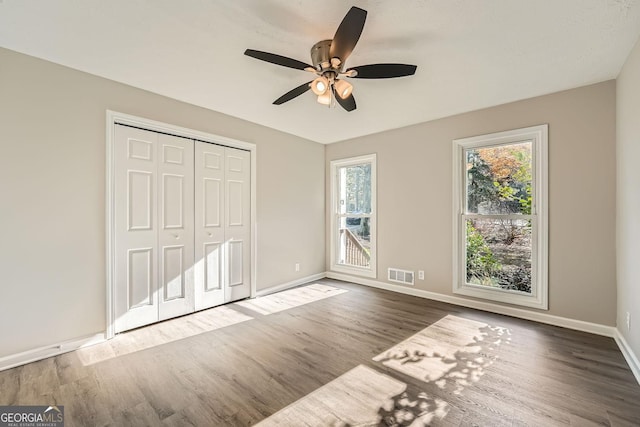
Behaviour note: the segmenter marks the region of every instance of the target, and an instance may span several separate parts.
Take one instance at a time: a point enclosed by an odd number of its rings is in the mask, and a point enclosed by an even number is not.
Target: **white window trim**
[[[330,195],[331,199],[330,206],[330,269],[333,271],[353,275],[371,278],[377,278],[377,219],[377,178],[376,153],[372,154],[349,158],[330,161]],[[371,251],[370,264],[369,268],[342,265],[336,262],[336,255],[338,252],[338,241],[336,232],[338,205],[337,199],[338,195],[337,187],[338,181],[338,168],[346,166],[363,164],[364,163],[371,163],[371,210],[370,221]]]
[[[453,145],[453,225],[453,293],[534,308],[548,310],[548,124],[537,126],[454,140]],[[479,147],[516,143],[523,141],[532,141],[533,179],[532,186],[533,200],[532,215],[537,217],[532,233],[533,245],[535,251],[532,262],[532,293],[529,295],[522,293],[493,288],[487,288],[466,283],[465,267],[466,253],[465,234],[463,230],[465,202],[465,193],[463,186],[466,170],[463,153],[465,149]]]

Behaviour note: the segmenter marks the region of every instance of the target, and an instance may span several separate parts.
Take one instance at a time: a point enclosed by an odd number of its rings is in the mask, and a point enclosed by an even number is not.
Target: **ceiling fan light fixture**
[[[411,76],[415,74],[417,66],[408,64],[387,63],[369,64],[345,69],[345,63],[351,54],[362,34],[367,16],[367,11],[356,6],[352,6],[339,25],[332,39],[325,39],[313,44],[310,53],[312,65],[295,59],[272,53],[251,49],[245,49],[244,55],[279,66],[315,73],[314,79],[291,90],[275,100],[272,104],[279,105],[289,101],[310,90],[317,96],[317,101],[332,108],[337,104],[348,112],[356,110],[356,103],[352,92],[353,88],[351,84],[338,77],[369,79],[387,79],[399,77]]]
[[[314,93],[315,94],[319,96],[324,94],[326,93],[328,88],[329,88],[329,82],[327,78],[323,76],[321,76],[317,78],[311,83],[311,88]]]
[[[353,86],[348,82],[344,80],[336,80],[334,84],[334,87],[338,96],[343,99],[344,99],[348,98],[351,94],[353,89]]]
[[[330,105],[331,103],[331,91],[328,90],[321,94],[317,97],[317,102],[323,105]]]

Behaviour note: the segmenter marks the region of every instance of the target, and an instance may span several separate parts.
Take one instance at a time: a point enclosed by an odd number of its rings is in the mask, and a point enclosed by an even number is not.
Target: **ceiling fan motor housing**
[[[313,45],[310,52],[313,65],[319,72],[323,73],[326,71],[332,71],[336,72],[336,74],[341,72],[343,67],[343,62],[340,62],[340,64],[337,68],[332,66],[330,55],[330,48],[333,40],[323,40]]]

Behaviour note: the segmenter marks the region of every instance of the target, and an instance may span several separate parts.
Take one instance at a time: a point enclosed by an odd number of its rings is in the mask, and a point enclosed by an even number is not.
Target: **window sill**
[[[469,296],[482,299],[539,309],[544,310],[548,310],[548,302],[546,297],[542,295],[529,295],[516,293],[499,289],[491,288],[484,289],[477,286],[463,284],[456,287],[453,292],[455,294]]]
[[[373,268],[369,269],[348,266],[336,264],[331,264],[331,271],[339,273],[349,274],[350,275],[376,279],[377,277],[376,271]]]

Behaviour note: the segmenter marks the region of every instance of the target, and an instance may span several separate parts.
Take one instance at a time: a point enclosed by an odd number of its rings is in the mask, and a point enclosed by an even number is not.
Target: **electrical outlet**
[[[298,272],[300,271],[300,263],[295,263],[295,271]]]
[[[418,276],[419,280],[424,280],[424,272],[423,270],[419,270],[418,272]]]
[[[630,331],[630,313],[628,312],[626,312],[626,323],[627,331]]]

